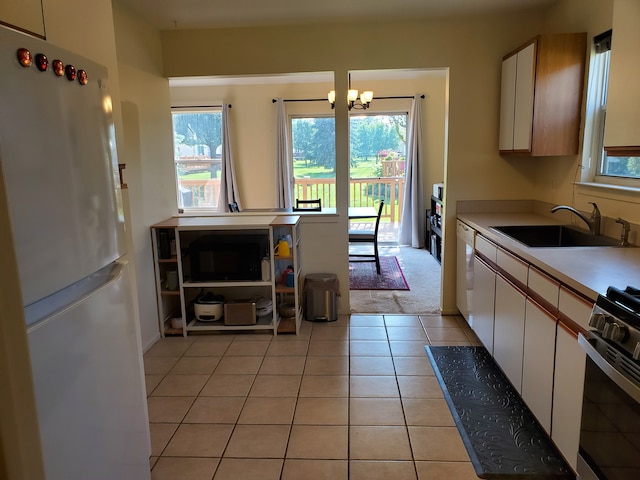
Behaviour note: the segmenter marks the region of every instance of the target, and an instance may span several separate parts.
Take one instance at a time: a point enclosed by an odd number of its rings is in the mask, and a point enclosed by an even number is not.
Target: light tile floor
[[[424,349],[425,345],[480,345],[462,317],[433,315],[350,315],[331,323],[303,323],[300,335],[273,335],[262,333],[231,333],[165,338],[153,345],[144,356],[152,446],[152,480],[362,480],[422,480],[429,479],[470,480],[477,479]]]

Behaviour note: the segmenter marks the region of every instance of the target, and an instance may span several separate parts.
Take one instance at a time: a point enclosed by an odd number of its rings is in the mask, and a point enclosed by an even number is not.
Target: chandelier
[[[360,109],[365,110],[370,107],[370,104],[373,98],[373,91],[364,91],[359,94],[359,91],[356,89],[351,89],[350,78],[349,74],[349,86],[347,96],[347,102],[349,110],[354,109]],[[331,90],[328,94],[328,100],[333,110],[335,107],[335,90]]]

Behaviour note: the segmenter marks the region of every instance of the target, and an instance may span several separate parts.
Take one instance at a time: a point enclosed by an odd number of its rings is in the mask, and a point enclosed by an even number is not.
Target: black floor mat
[[[526,405],[484,347],[440,346],[426,346],[426,350],[477,475],[483,479],[546,480],[575,479],[575,476]]]

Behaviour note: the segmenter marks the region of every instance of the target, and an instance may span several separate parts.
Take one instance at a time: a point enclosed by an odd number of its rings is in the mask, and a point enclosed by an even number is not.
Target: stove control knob
[[[597,330],[601,330],[603,329],[605,325],[606,319],[605,315],[602,313],[593,313],[590,318],[589,321],[589,326],[596,328]]]
[[[625,325],[621,325],[615,322],[611,322],[606,324],[604,329],[602,335],[605,339],[611,340],[615,342],[623,342],[628,336],[628,329]]]
[[[638,342],[635,347],[632,357],[635,360],[640,360],[640,342]]]

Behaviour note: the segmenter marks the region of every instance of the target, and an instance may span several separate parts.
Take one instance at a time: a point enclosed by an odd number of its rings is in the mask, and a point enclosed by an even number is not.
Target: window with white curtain
[[[310,199],[321,199],[323,207],[335,207],[336,158],[335,139],[335,118],[331,116],[293,116],[291,120],[291,137],[293,157],[293,175],[295,179],[293,187],[293,198],[301,200]]]

